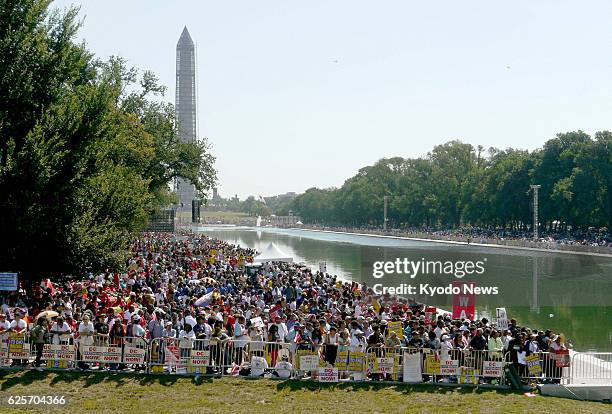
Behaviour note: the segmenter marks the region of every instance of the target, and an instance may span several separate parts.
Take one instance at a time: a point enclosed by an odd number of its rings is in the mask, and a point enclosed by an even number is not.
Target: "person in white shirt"
[[[59,316],[53,324],[49,333],[53,334],[52,339],[52,344],[59,345],[60,343],[67,344],[70,338],[70,328],[69,324],[65,321],[63,317]]]
[[[354,331],[353,332],[351,336],[350,345],[352,349],[357,350],[357,352],[365,352],[366,346],[367,348],[367,343],[364,334],[364,332],[358,329]]]
[[[444,322],[438,320],[436,328],[435,327],[434,332],[435,334],[437,339],[441,339],[442,335],[448,333],[445,327],[444,326]]]
[[[135,314],[132,319],[133,319],[132,328],[132,332],[128,332],[128,336],[132,336],[137,338],[141,338],[145,335],[146,331],[140,324],[141,317],[137,314]]]
[[[362,314],[362,310],[361,305],[357,303],[355,306],[354,313],[355,318],[359,318]]]
[[[14,315],[15,319],[10,323],[10,330],[14,332],[23,332],[27,331],[27,325],[26,321],[22,319],[22,315],[19,311],[15,311]]]
[[[134,306],[132,305],[131,304],[125,312],[124,310],[123,317],[127,324],[128,323],[132,320],[132,315],[134,312]]]
[[[440,337],[441,341],[440,347],[441,351],[440,360],[445,361],[451,359],[450,357],[450,353],[454,347],[449,335],[445,334],[444,334]]]
[[[157,291],[157,292],[155,295],[155,300],[156,306],[162,306],[165,302],[165,294],[161,287]]]
[[[192,316],[191,311],[186,311],[184,318],[184,325],[188,324],[191,325],[191,328],[195,327],[195,326],[197,323],[196,319]]]
[[[260,356],[253,356],[251,359],[251,369],[250,376],[254,377],[261,376],[266,372],[264,371],[268,368],[268,364],[265,358]]]
[[[79,337],[79,344],[82,346],[92,346],[94,343],[94,337],[93,339],[94,331],[94,326],[90,319],[89,314],[84,314],[82,320],[82,321],[79,325],[78,329]]]
[[[10,323],[6,320],[6,316],[4,313],[0,312],[0,334],[10,329]]]
[[[78,329],[79,337],[79,349],[86,346],[92,346],[94,343],[94,326],[90,319],[89,314],[87,313],[82,316],[82,321],[79,325]],[[88,369],[89,366],[82,361],[82,354],[80,350],[79,353],[80,356],[77,365],[79,369]]]
[[[287,361],[287,357],[283,357],[283,360],[277,362],[274,369],[276,374],[279,378],[290,378],[292,374],[293,370],[293,367],[291,363]]]
[[[193,347],[193,340],[197,338],[190,324],[186,323],[183,328],[179,334],[179,344],[180,348],[181,358],[188,358]]]
[[[504,351],[506,351],[508,350],[508,346],[510,342],[513,338],[510,332],[511,331],[506,330],[504,335],[501,337]]]
[[[238,316],[234,325],[234,344],[236,356],[236,364],[241,366],[243,358],[243,349],[246,344],[247,340],[249,339],[245,325],[245,320],[244,316]]]
[[[276,317],[275,320],[275,325],[277,326],[278,330],[278,334],[281,340],[285,342],[288,332],[287,325],[283,322],[281,317]]]

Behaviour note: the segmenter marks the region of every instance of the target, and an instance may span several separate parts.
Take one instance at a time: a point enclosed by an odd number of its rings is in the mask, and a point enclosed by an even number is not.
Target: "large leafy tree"
[[[140,76],[120,59],[114,58],[105,63],[97,61],[82,45],[75,44],[73,40],[78,29],[77,10],[71,9],[62,14],[49,13],[49,1],[37,0],[1,1],[0,13],[0,97],[0,148],[0,225],[3,235],[0,242],[0,263],[3,269],[19,271],[29,279],[51,273],[79,272],[122,266],[128,240],[146,225],[149,214],[156,208],[171,201],[168,183],[176,177],[190,179],[201,192],[214,183],[213,159],[205,142],[194,144],[181,144],[177,137],[172,107],[158,100],[163,90],[153,75],[147,72]]]
[[[544,144],[543,148],[531,152],[509,148],[505,150],[490,148],[486,155],[481,147],[475,148],[458,140],[434,147],[427,157],[412,159],[395,158],[382,159],[373,165],[362,168],[338,189],[309,189],[294,200],[293,209],[307,222],[361,226],[383,224],[383,197],[388,195],[390,225],[402,227],[428,227],[450,228],[462,225],[471,225],[500,229],[531,229],[531,199],[530,184],[540,184],[540,214],[542,227],[559,229],[568,228],[611,227],[612,214],[612,133],[605,131],[596,133],[594,139],[582,131],[559,134]]]

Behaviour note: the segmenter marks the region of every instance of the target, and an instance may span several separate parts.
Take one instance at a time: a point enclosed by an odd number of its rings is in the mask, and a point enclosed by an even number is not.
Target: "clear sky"
[[[581,129],[589,133],[612,128],[612,1],[517,0],[510,2],[479,1],[263,0],[214,1],[210,0],[55,0],[54,6],[80,5],[85,24],[79,34],[98,57],[121,55],[136,67],[153,70],[168,88],[167,100],[174,101],[176,43],[185,24],[197,45],[199,135],[210,138],[217,161],[221,196],[273,195],[290,191],[301,192],[310,187],[339,186],[362,167],[389,156],[415,157],[425,155],[433,146],[455,138],[476,145],[535,149],[558,132]]]

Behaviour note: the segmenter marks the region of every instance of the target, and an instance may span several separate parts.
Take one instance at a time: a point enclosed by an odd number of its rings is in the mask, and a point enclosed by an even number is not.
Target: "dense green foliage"
[[[257,216],[266,217],[274,214],[278,216],[288,216],[293,206],[293,201],[296,197],[296,193],[285,193],[287,194],[265,197],[258,197],[250,196],[241,201],[236,197],[228,198],[221,198],[213,199],[206,208],[211,211],[227,211],[240,213],[244,213],[250,216]]]
[[[50,0],[1,0],[0,5],[0,170],[0,269],[23,272],[28,277],[37,277],[49,272],[77,272],[85,269],[96,270],[122,265],[127,241],[145,226],[150,213],[173,200],[168,184],[178,176],[193,181],[199,191],[206,191],[215,181],[214,160],[208,151],[206,140],[195,144],[180,144],[176,131],[173,106],[161,101],[164,90],[151,72],[140,73],[127,67],[123,59],[115,58],[101,63],[81,45],[74,43],[74,37],[79,27],[75,8],[63,13],[49,12]]]
[[[423,226],[449,228],[465,225],[495,228],[525,229],[530,226],[532,213],[530,184],[540,184],[540,222],[543,227],[559,226],[585,229],[590,226],[611,228],[612,220],[612,133],[605,131],[596,133],[593,138],[581,131],[558,134],[540,149],[531,152],[513,149],[501,150],[490,148],[485,155],[482,148],[456,141],[437,146],[424,158],[408,159],[397,157],[378,161],[375,165],[362,168],[354,177],[350,178],[338,189],[310,189],[295,199],[293,208],[305,222],[355,226],[370,225],[381,225],[383,220],[383,197],[388,196],[388,215],[391,227],[419,227]]]

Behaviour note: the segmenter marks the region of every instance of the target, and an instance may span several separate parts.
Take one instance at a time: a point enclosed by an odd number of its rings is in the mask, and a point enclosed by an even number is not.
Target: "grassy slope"
[[[520,393],[468,388],[453,388],[430,386],[387,386],[369,383],[353,384],[321,384],[303,381],[257,380],[234,378],[205,378],[202,384],[196,385],[188,378],[172,376],[120,375],[105,373],[66,373],[29,371],[25,372],[0,372],[0,412],[25,412],[25,410],[7,409],[7,400],[10,395],[65,395],[68,400],[67,409],[74,413],[87,411],[115,413],[124,412],[149,412],[178,413],[183,412],[224,413],[343,412],[347,414],[360,413],[478,413],[518,413],[531,412],[544,413],[555,412],[560,413],[577,412],[581,414],[611,412],[610,404],[577,401],[539,396],[529,398]],[[32,412],[49,412],[49,407],[40,405]]]

